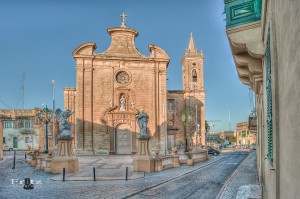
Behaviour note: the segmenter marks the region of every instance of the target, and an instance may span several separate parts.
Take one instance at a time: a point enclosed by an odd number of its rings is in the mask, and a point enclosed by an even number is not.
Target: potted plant
[[[35,167],[37,163],[37,158],[39,154],[39,151],[35,150],[31,150],[26,153],[31,157],[31,160],[29,162],[31,166]]]
[[[192,166],[193,166],[194,162],[194,160],[192,158],[192,153],[190,152],[186,152],[187,157],[188,157],[187,161],[187,165]]]

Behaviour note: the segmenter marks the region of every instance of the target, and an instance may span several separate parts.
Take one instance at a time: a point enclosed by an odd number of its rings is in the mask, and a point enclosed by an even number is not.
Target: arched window
[[[192,80],[193,82],[197,82],[197,73],[195,69],[193,69],[192,72]]]

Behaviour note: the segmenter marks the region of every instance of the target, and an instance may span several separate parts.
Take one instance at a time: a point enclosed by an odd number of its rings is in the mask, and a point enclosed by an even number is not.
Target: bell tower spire
[[[190,38],[188,47],[187,52],[196,53],[198,52],[197,47],[196,49],[195,45],[192,32],[190,34]]]

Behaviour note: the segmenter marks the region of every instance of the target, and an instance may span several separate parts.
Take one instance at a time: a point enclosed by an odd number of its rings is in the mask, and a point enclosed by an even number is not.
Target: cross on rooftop
[[[121,27],[126,27],[126,24],[125,19],[127,16],[124,12],[119,16],[121,16],[123,20],[122,23]]]

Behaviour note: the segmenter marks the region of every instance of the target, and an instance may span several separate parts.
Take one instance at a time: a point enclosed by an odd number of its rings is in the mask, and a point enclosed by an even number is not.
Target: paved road
[[[12,171],[12,156],[6,158],[0,162],[0,199],[20,198],[24,199],[31,198],[117,198],[124,198],[131,195],[132,198],[215,198],[226,180],[234,171],[243,160],[248,156],[249,152],[234,152],[228,156],[223,154],[219,156],[220,161],[213,163],[213,159],[203,163],[198,163],[198,166],[204,165],[211,161],[212,164],[208,166],[193,172],[195,167],[184,166],[174,169],[170,169],[160,172],[147,174],[145,178],[126,181],[122,180],[104,181],[79,181],[70,181],[64,182],[50,180],[54,175],[38,171],[33,168],[28,166],[24,161],[24,152],[18,152],[16,169]],[[22,184],[25,177],[31,177],[36,187],[32,190],[24,190]],[[182,174],[190,172],[185,175]]]
[[[192,198],[198,199],[199,198],[207,199],[212,198],[216,198],[217,195],[226,181],[240,164],[248,155],[248,153],[242,152],[235,152],[225,159],[221,161],[202,169],[196,171],[175,179],[154,187],[148,190],[140,192],[130,198],[176,198],[180,199],[187,198],[193,199]]]

